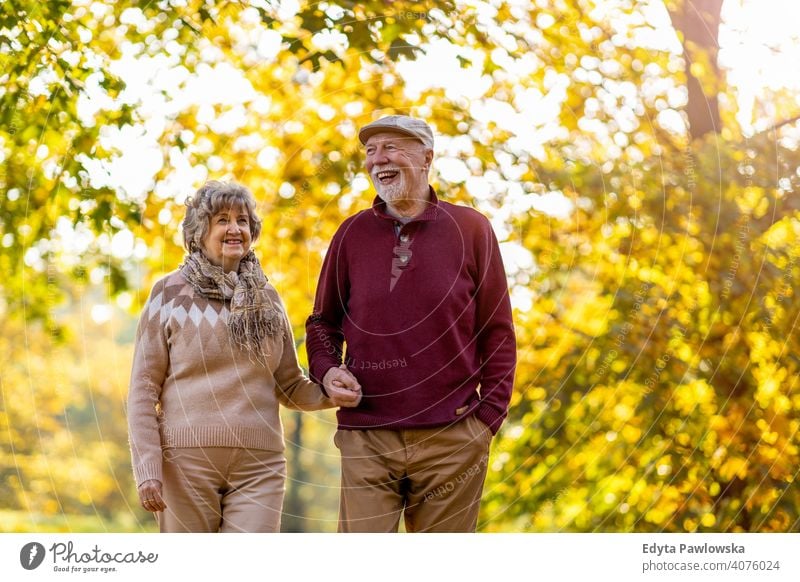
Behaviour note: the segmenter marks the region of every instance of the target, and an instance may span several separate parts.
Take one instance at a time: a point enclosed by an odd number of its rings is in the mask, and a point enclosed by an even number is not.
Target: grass
[[[141,521],[137,522],[137,516],[129,514],[119,515],[111,519],[98,515],[89,515],[65,514],[47,515],[22,511],[0,509],[0,532],[5,533],[131,533],[157,532],[156,520]]]

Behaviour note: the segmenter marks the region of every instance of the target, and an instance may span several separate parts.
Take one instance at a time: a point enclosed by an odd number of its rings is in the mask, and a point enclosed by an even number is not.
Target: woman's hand
[[[152,479],[143,482],[138,488],[138,492],[141,505],[145,510],[152,512],[156,512],[165,510],[167,506],[164,502],[162,496],[162,483],[158,480]]]
[[[343,363],[338,368],[332,367],[328,370],[323,379],[323,385],[330,399],[336,406],[343,407],[356,407],[360,403],[362,395],[360,385],[356,379]]]

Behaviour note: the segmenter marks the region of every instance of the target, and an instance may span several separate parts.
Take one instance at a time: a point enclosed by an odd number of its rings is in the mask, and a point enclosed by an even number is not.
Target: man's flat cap
[[[401,115],[394,115],[381,118],[361,128],[358,135],[361,143],[365,144],[371,136],[377,133],[388,131],[397,132],[408,135],[419,140],[428,148],[433,150],[434,144],[434,139],[432,131],[428,124],[421,120],[412,117]]]

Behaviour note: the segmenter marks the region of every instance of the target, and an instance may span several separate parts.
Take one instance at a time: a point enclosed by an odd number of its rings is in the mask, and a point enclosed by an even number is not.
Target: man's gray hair
[[[211,218],[220,211],[235,208],[246,210],[249,217],[249,225],[252,241],[255,242],[261,233],[261,221],[256,214],[256,203],[252,194],[246,187],[233,182],[207,181],[195,194],[186,200],[186,214],[182,223],[182,228],[184,247],[190,252],[202,249],[202,242],[208,232]]]

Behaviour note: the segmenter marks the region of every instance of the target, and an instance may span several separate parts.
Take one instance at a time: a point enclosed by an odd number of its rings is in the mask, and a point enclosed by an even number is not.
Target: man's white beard
[[[376,178],[373,182],[379,197],[386,203],[392,203],[407,198],[407,188],[405,176],[402,172],[398,172],[398,177],[392,184],[384,185]]]

